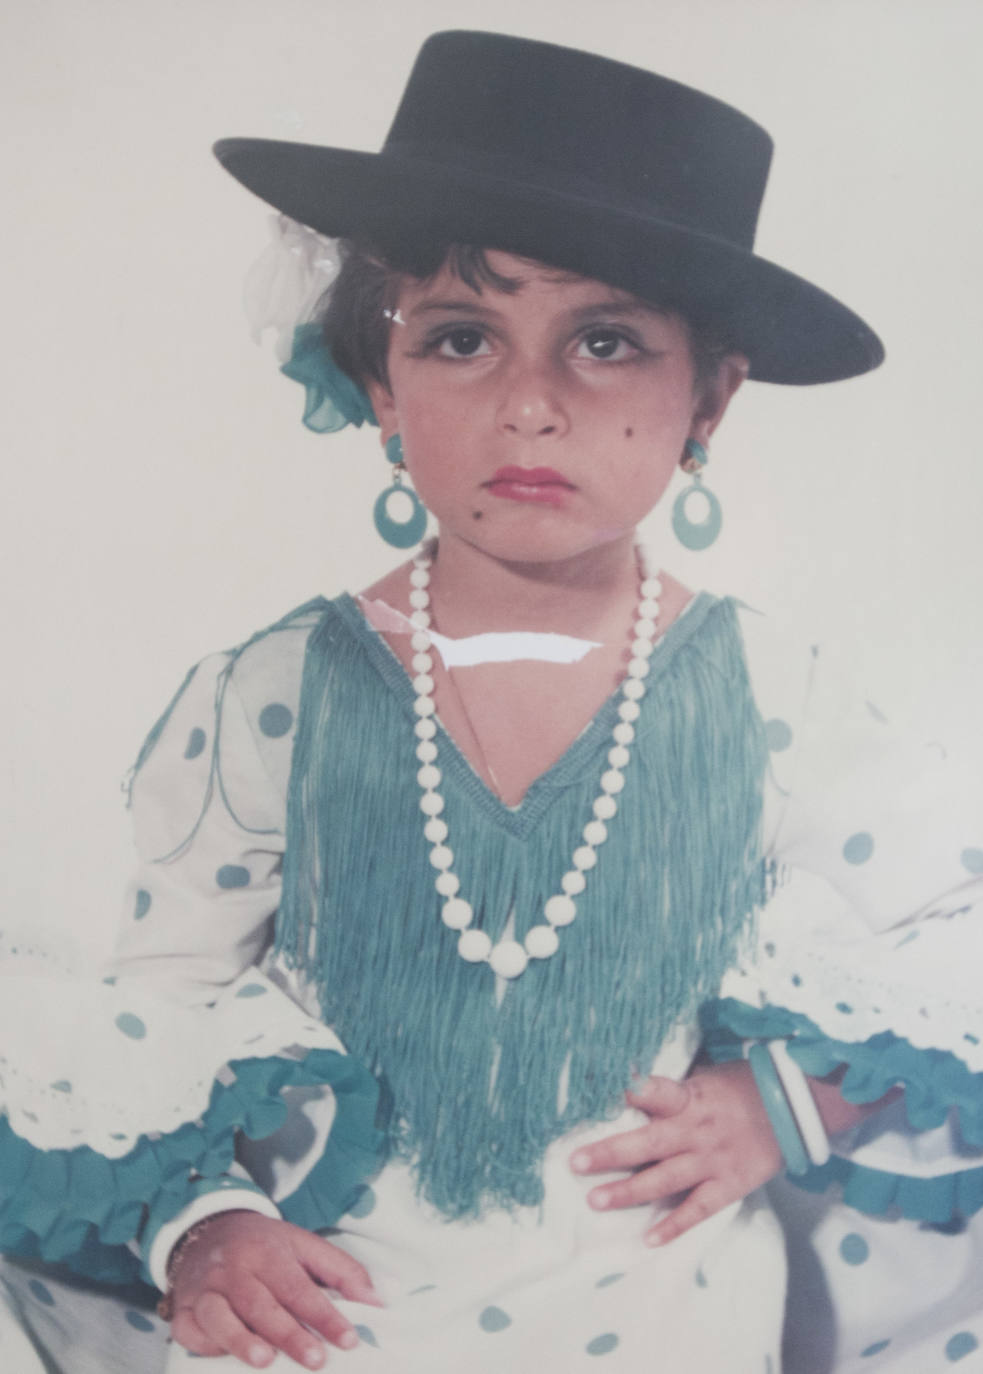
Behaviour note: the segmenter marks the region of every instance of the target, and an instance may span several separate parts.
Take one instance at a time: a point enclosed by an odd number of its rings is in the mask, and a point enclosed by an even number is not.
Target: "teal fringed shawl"
[[[766,744],[748,681],[734,605],[702,595],[670,631],[654,658],[618,811],[557,956],[535,962],[498,997],[490,967],[465,963],[456,953],[455,935],[443,926],[419,808],[412,687],[403,669],[348,596],[331,603],[309,641],[288,805],[284,887],[275,947],[318,988],[323,1015],[351,1052],[378,1074],[391,1104],[390,1136],[397,1152],[414,1161],[421,1194],[449,1217],[477,1216],[484,1208],[536,1204],[542,1196],[540,1164],[546,1147],[578,1122],[615,1116],[634,1072],[647,1072],[670,1030],[714,993],[746,936],[766,887],[759,837]],[[497,941],[512,913],[520,941],[558,885],[596,798],[620,698],[615,694],[557,764],[533,784],[520,807],[509,809],[490,794],[443,731],[436,736],[455,870],[483,928]]]

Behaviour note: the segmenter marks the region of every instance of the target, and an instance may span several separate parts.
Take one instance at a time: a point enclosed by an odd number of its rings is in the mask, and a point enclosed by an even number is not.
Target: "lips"
[[[490,480],[483,484],[490,493],[504,499],[552,504],[560,504],[565,494],[575,490],[575,486],[558,471],[544,467],[529,468],[509,466],[498,469]]]

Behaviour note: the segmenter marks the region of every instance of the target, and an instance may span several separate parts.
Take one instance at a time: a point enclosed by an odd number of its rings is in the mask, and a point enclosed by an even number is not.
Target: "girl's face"
[[[680,317],[654,309],[623,291],[500,252],[487,252],[490,268],[519,283],[517,290],[472,289],[446,267],[428,281],[405,280],[393,315],[388,358],[389,387],[369,385],[384,440],[399,431],[408,470],[422,499],[439,520],[441,537],[459,538],[502,560],[540,562],[576,556],[599,546],[633,538],[635,526],[663,495],[691,435],[705,444],[746,372],[746,361],[735,354],[723,362],[716,380],[696,391],[688,327]]]

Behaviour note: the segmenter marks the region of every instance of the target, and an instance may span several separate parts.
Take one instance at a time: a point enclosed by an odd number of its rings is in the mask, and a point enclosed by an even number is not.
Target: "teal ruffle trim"
[[[929,1178],[916,1178],[874,1169],[834,1155],[825,1166],[811,1168],[805,1175],[789,1176],[791,1182],[810,1192],[821,1193],[834,1184],[841,1184],[844,1202],[858,1210],[873,1215],[882,1215],[893,1209],[906,1218],[936,1224],[972,1216],[983,1207],[983,1166]]]
[[[983,1148],[983,1074],[971,1072],[953,1053],[937,1050],[918,1050],[909,1041],[885,1031],[858,1043],[830,1039],[809,1018],[777,1006],[754,1007],[734,999],[722,999],[705,1005],[700,1015],[707,1052],[717,1062],[740,1057],[743,1040],[786,1038],[790,1054],[807,1075],[821,1079],[843,1065],[848,1066],[839,1087],[844,1099],[858,1104],[876,1101],[897,1084],[903,1084],[907,1121],[916,1132],[942,1126],[950,1111],[957,1110],[962,1140],[971,1148]],[[834,1155],[827,1164],[791,1179],[799,1187],[819,1193],[834,1183],[842,1185],[844,1201],[860,1210],[878,1216],[893,1208],[908,1218],[935,1223],[971,1215],[983,1207],[983,1166],[928,1178],[919,1178],[877,1170]]]
[[[31,1146],[0,1117],[0,1252],[58,1263],[101,1282],[126,1283],[140,1277],[140,1261],[126,1246],[138,1238],[150,1206],[161,1223],[174,1217],[185,1205],[190,1174],[211,1178],[223,1174],[233,1162],[237,1132],[261,1140],[281,1128],[288,1110],[280,1095],[289,1086],[330,1084],[336,1098],[336,1115],[324,1153],[300,1188],[280,1204],[284,1217],[307,1226],[329,1226],[358,1201],[364,1183],[379,1167],[384,1136],[375,1127],[379,1085],[360,1063],[332,1050],[312,1050],[301,1061],[273,1058],[232,1061],[233,1082],[215,1084],[204,1118],[156,1138],[144,1135],[126,1155],[112,1160],[87,1146],[47,1151]]]

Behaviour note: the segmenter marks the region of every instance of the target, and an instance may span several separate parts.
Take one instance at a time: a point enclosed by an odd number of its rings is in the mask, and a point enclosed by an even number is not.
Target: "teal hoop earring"
[[[702,471],[708,461],[708,454],[704,446],[691,437],[685,441],[684,455],[679,465],[694,478],[690,485],[680,492],[673,505],[671,522],[675,535],[684,547],[697,551],[708,548],[718,537],[722,524],[722,509],[718,498],[702,484]],[[695,493],[699,493],[707,505],[705,518],[698,522],[691,520],[686,511],[687,500]]]
[[[396,548],[405,549],[421,543],[426,531],[427,521],[427,510],[413,489],[403,484],[402,476],[405,471],[401,438],[396,432],[385,443],[384,448],[387,459],[393,467],[393,482],[378,496],[373,509],[373,518],[376,529],[385,542]],[[409,517],[401,521],[393,518],[389,511],[389,499],[397,493],[406,498],[411,506]]]

